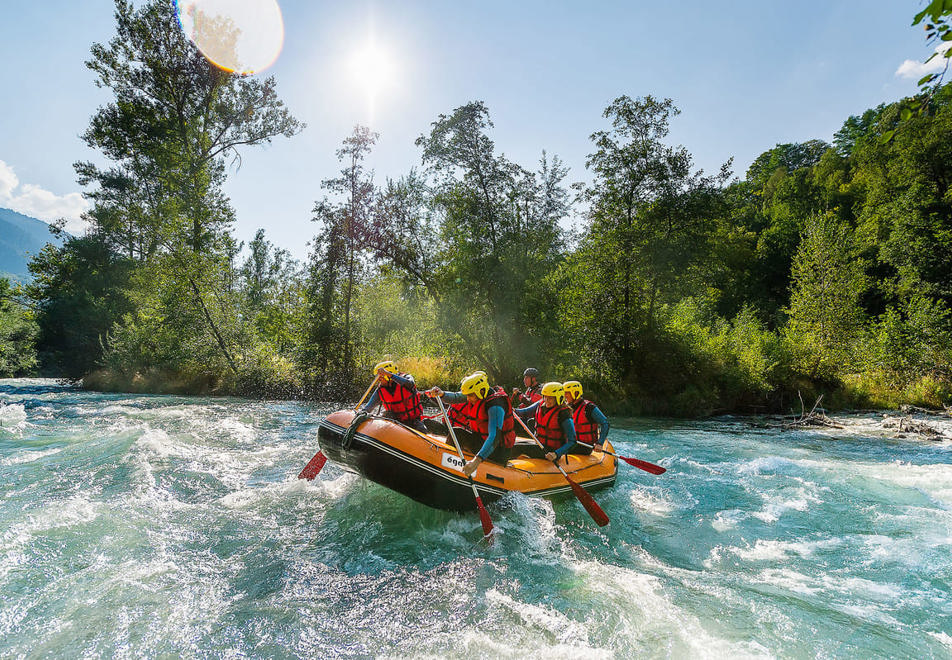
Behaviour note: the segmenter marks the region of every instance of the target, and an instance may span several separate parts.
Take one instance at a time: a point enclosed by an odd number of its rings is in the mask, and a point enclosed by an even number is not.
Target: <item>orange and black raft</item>
[[[463,464],[451,440],[440,435],[423,433],[392,420],[343,409],[330,414],[321,422],[318,433],[321,450],[330,460],[374,482],[434,508],[462,512],[473,510],[473,495],[469,480],[462,472]],[[572,493],[571,487],[551,461],[519,454],[520,447],[529,447],[519,438],[512,457],[505,466],[487,461],[482,462],[471,477],[484,502],[496,501],[511,491],[518,491],[526,495],[545,497]],[[594,452],[588,456],[570,454],[559,462],[570,477],[588,490],[611,486],[616,480],[617,459],[606,453]],[[473,454],[463,449],[466,460],[473,458]]]

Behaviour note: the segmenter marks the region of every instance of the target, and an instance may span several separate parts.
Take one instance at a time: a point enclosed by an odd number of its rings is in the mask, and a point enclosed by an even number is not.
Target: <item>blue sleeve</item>
[[[598,442],[602,445],[605,441],[610,429],[610,424],[607,418],[597,406],[593,406],[591,412],[591,417],[592,421],[598,424],[600,428]]]
[[[391,379],[399,385],[407,389],[412,391],[416,386],[413,377],[409,375],[405,378],[397,374],[391,374]]]
[[[361,409],[361,412],[368,412],[375,407],[380,403],[379,391],[379,387],[374,390],[372,395],[368,401],[364,405]]]
[[[574,424],[572,417],[569,415],[562,421],[560,425],[567,441],[555,452],[557,459],[559,459],[571,450],[576,445],[576,438]]]
[[[535,413],[541,402],[538,401],[534,403],[525,407],[519,408],[514,409],[514,413],[518,415],[523,419],[528,419],[534,417]]]
[[[462,403],[467,400],[466,396],[459,392],[445,392],[442,398],[444,402],[452,404]]]
[[[494,449],[497,442],[497,432],[501,430],[504,419],[504,412],[501,406],[495,405],[488,408],[488,424],[489,428],[487,438],[477,455],[485,461]]]

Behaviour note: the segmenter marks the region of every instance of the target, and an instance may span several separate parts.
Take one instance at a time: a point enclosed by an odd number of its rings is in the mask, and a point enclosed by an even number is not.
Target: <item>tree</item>
[[[172,0],[150,0],[136,9],[126,0],[116,0],[117,35],[108,45],[94,44],[88,66],[97,76],[97,85],[111,90],[114,100],[98,110],[83,137],[89,146],[102,152],[112,164],[106,169],[88,161],[75,164],[80,181],[95,204],[87,216],[92,225],[91,231],[105,246],[148,269],[150,276],[131,279],[148,288],[158,284],[170,290],[131,296],[141,304],[157,304],[160,308],[129,316],[127,320],[173,318],[173,309],[160,307],[171,300],[177,313],[185,302],[196,325],[179,327],[183,333],[192,329],[213,342],[226,367],[236,373],[239,367],[222,323],[228,318],[231,258],[237,248],[229,232],[234,213],[222,191],[227,157],[240,162],[240,148],[269,142],[278,135],[292,136],[303,129],[277,98],[273,77],[262,81],[225,72],[211,65],[181,31]],[[181,337],[132,332],[127,337],[139,336],[150,342],[161,336],[180,344]]]
[[[70,238],[61,248],[49,244],[28,264],[34,279],[27,288],[27,294],[33,301],[38,329],[36,344],[44,370],[77,380],[99,366],[104,350],[110,347],[110,332],[133,307],[128,297],[129,280],[136,267],[134,260],[117,253],[97,233],[84,237]]]
[[[352,311],[356,285],[361,271],[364,248],[360,240],[364,227],[371,224],[376,195],[372,172],[365,169],[364,161],[378,138],[378,134],[358,125],[336,153],[338,160],[344,164],[339,177],[322,181],[322,188],[344,200],[335,201],[326,197],[315,204],[313,221],[321,223],[321,229],[315,238],[310,260],[308,282],[309,311],[308,315],[309,333],[308,363],[313,367],[316,383],[329,383],[338,379],[348,386],[353,384],[354,366],[354,333]]]
[[[440,115],[428,134],[417,139],[433,192],[430,208],[438,215],[442,242],[427,287],[439,292],[441,324],[460,338],[461,348],[469,360],[479,362],[495,380],[512,379],[526,360],[537,360],[545,342],[544,329],[553,326],[540,316],[542,310],[555,308],[540,285],[561,260],[565,245],[559,221],[567,215],[570,206],[568,194],[562,184],[567,171],[558,158],[548,159],[544,152],[538,172],[531,172],[495,153],[495,146],[488,134],[493,125],[486,105],[478,101],[458,107],[450,115]],[[400,253],[407,256],[415,248],[408,246]]]
[[[799,248],[793,262],[791,302],[787,311],[789,318],[785,333],[799,359],[799,367],[812,378],[832,379],[852,364],[851,349],[862,328],[864,316],[860,301],[867,284],[863,263],[857,257],[857,248],[851,230],[838,222],[833,214],[818,214],[808,218]]]
[[[573,257],[574,271],[570,278],[574,286],[566,298],[564,321],[577,337],[587,337],[587,350],[601,359],[600,371],[610,367],[624,378],[634,377],[639,360],[643,359],[657,329],[656,319],[660,305],[676,299],[700,285],[698,265],[707,250],[716,215],[724,212],[721,188],[729,175],[727,164],[716,177],[691,172],[692,160],[686,149],[665,145],[670,120],[680,112],[670,99],[659,100],[650,96],[634,100],[624,95],[614,100],[602,115],[611,121],[612,129],[598,131],[591,136],[595,149],[586,162],[594,175],[594,183],[584,193],[589,206],[589,225],[578,250]]]
[[[17,290],[11,287],[8,279],[0,277],[0,377],[11,377],[29,374],[36,366],[37,362],[34,344],[37,329],[31,313],[19,299]]]

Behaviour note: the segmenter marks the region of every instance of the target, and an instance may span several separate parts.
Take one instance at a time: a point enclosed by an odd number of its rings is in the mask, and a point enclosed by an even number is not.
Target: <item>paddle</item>
[[[313,480],[321,471],[327,461],[327,458],[320,449],[312,458],[298,475],[298,479]],[[355,412],[357,410],[369,394],[373,388],[379,381],[379,375],[377,375],[354,408]]]
[[[484,534],[488,544],[492,545],[494,538],[494,527],[487,511],[484,506],[471,476],[468,478],[474,494]],[[445,409],[441,397],[435,397],[441,412],[449,434],[452,439],[460,459],[465,463],[465,459],[459,443]]]
[[[665,473],[667,468],[638,459],[622,456],[610,451],[603,449],[602,452],[622,460],[631,465],[653,474],[658,475]],[[577,442],[581,445],[590,448],[594,448],[593,445],[587,443]]]
[[[572,479],[569,476],[556,460],[553,463],[568,482],[571,487],[573,492],[597,525],[604,526],[610,522],[609,518],[588,492],[581,486]],[[513,414],[513,416],[523,427],[529,435],[545,453],[546,450],[538,439],[526,425],[518,414]]]

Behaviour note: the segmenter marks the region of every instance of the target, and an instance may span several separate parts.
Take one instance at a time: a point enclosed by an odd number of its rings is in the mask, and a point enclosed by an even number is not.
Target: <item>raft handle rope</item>
[[[367,413],[358,413],[354,418],[342,436],[341,443],[342,450],[348,450],[350,447],[356,434],[358,427],[365,421],[371,417],[371,415]]]

